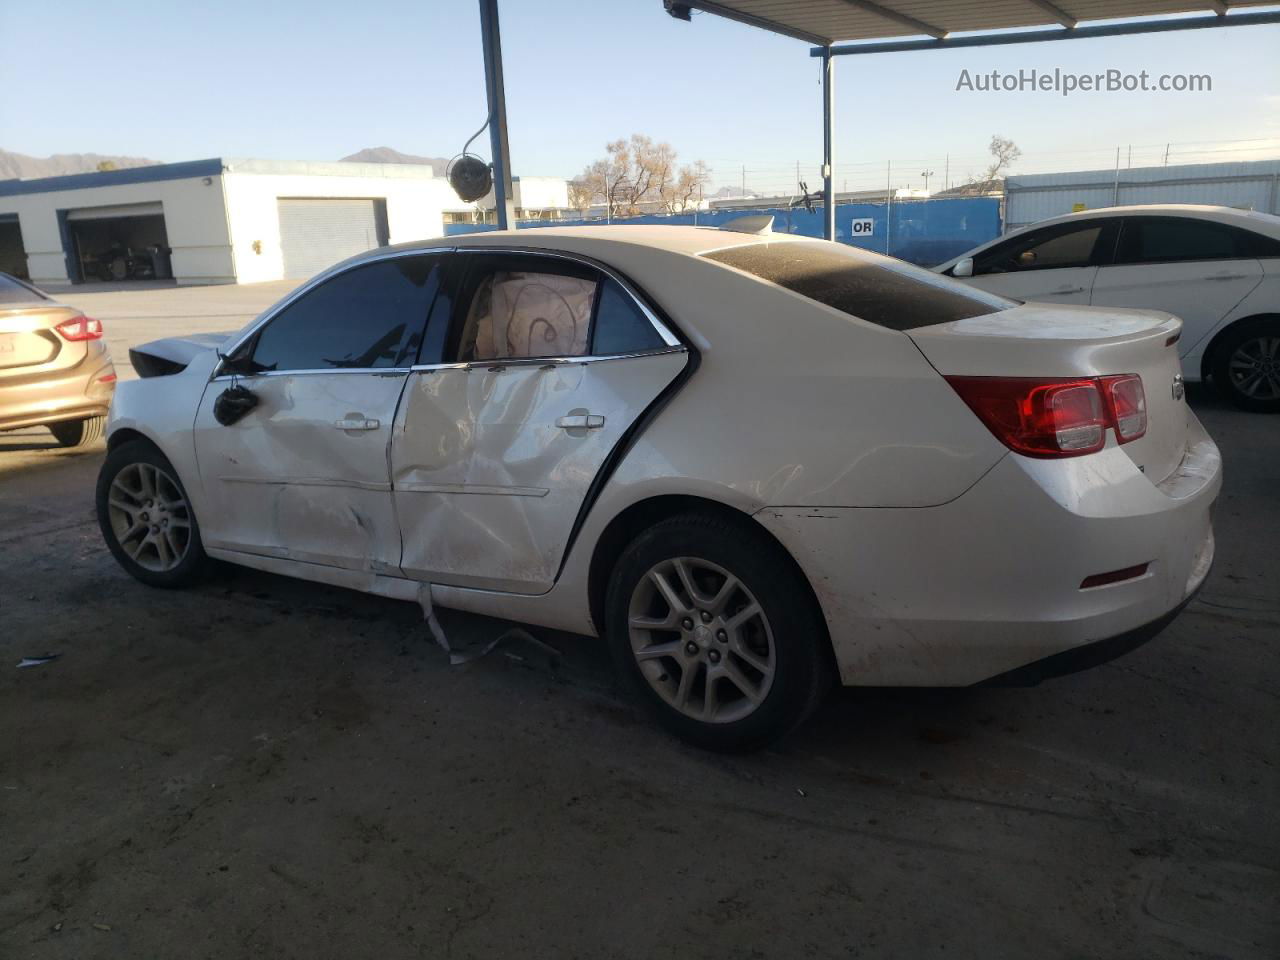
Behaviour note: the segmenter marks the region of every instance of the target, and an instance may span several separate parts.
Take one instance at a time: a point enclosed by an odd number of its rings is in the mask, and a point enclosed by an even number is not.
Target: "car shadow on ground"
[[[54,438],[51,432],[46,427],[33,427],[0,433],[0,455],[5,453],[65,451],[71,453],[99,452],[97,446],[81,448],[64,448]]]

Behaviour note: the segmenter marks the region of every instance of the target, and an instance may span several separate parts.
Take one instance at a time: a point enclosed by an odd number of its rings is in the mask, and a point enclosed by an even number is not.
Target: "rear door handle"
[[[335,420],[333,425],[336,429],[345,430],[377,430],[380,426],[380,421],[376,419],[357,417]]]
[[[1049,292],[1055,295],[1063,295],[1083,292],[1084,288],[1081,286],[1070,287],[1072,286],[1063,286]]]
[[[594,429],[603,428],[606,418],[602,415],[571,415],[559,417],[556,421],[556,426],[563,429]]]
[[[1210,275],[1208,279],[1216,281],[1226,281],[1244,279],[1248,276],[1244,274],[1219,273],[1219,274]]]

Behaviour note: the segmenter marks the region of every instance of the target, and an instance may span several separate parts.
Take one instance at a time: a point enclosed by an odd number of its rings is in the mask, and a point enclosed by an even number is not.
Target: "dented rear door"
[[[430,582],[529,594],[542,593],[551,588],[594,481],[645,413],[675,383],[689,361],[688,351],[628,284],[598,268],[548,254],[455,253],[464,276],[455,299],[452,329],[440,362],[416,367],[407,385],[391,448],[393,495],[403,539],[402,571],[409,577]]]

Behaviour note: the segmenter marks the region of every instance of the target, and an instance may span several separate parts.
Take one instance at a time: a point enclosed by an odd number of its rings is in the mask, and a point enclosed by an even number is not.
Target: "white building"
[[[238,283],[306,277],[350,255],[385,244],[443,236],[443,211],[458,204],[457,196],[444,180],[433,178],[430,167],[398,164],[316,163],[213,159],[31,180],[0,181],[0,270],[27,275],[36,284],[96,281],[113,252],[125,251],[185,284]]]

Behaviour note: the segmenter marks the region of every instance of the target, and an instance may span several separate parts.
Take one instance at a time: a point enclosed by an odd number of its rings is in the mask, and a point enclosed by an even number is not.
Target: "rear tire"
[[[829,639],[823,617],[801,573],[777,544],[748,525],[703,513],[688,513],[660,522],[635,538],[622,552],[611,577],[606,600],[606,635],[618,674],[670,732],[699,747],[722,752],[757,749],[793,731],[819,706],[833,679]]]
[[[1212,369],[1216,386],[1239,408],[1255,412],[1280,413],[1280,319],[1269,318],[1257,321],[1240,323],[1230,330],[1215,348]]]
[[[82,447],[90,445],[103,437],[106,418],[99,416],[75,421],[66,421],[49,425],[49,429],[59,444],[64,447]]]
[[[198,524],[183,485],[170,462],[150,443],[134,440],[110,451],[99,473],[96,492],[97,515],[102,535],[117,562],[137,580],[154,587],[175,588],[188,586],[201,580],[211,564],[203,549]]]

